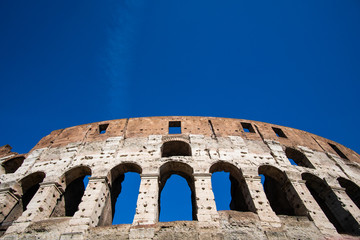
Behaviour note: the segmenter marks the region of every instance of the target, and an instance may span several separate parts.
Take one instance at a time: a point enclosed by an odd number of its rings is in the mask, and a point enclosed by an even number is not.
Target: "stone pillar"
[[[337,218],[342,227],[347,233],[354,234],[358,236],[360,233],[360,211],[358,207],[357,207],[346,193],[344,188],[338,187],[332,187],[328,190],[334,194],[328,193],[325,195],[327,200],[328,200],[327,204],[332,207],[333,213]]]
[[[56,206],[57,200],[62,195],[63,191],[59,188],[59,184],[55,182],[47,182],[43,183],[40,183],[40,187],[27,206],[26,210],[22,214],[8,229],[5,234],[12,234],[18,233],[24,231],[26,227],[32,223],[37,221],[42,220],[50,216],[55,206]]]
[[[360,226],[360,210],[347,194],[344,188],[336,187],[331,187],[333,191],[337,197],[339,201],[341,201],[342,204],[341,204],[343,208],[351,214],[359,224]]]
[[[219,216],[216,207],[214,196],[212,189],[211,177],[212,173],[194,173],[193,176],[194,176],[195,194],[196,198],[197,214],[197,218],[199,222],[204,222],[207,226],[212,225],[219,225]]]
[[[309,216],[314,223],[324,235],[337,235],[337,231],[333,225],[328,219],[319,206],[308,189],[305,184],[307,182],[304,180],[299,180],[295,181],[291,181],[294,188],[297,192],[306,208]]]
[[[69,222],[70,228],[70,232],[83,232],[89,228],[97,226],[100,220],[101,216],[110,196],[110,191],[107,179],[106,177],[89,177],[89,181],[81,201],[78,207],[78,211],[74,214],[73,218]]]
[[[143,225],[154,224],[158,222],[159,214],[159,205],[158,207],[159,199],[159,184],[158,180],[159,176],[158,174],[141,174],[141,180],[137,202],[136,212],[133,221],[133,225]]]
[[[261,177],[259,176],[244,176],[245,181],[247,185],[252,199],[254,204],[255,209],[259,217],[259,218],[265,226],[272,227],[281,227],[281,221],[272,209],[264,191],[263,186],[261,183]]]
[[[141,181],[140,185],[136,211],[131,229],[130,230],[129,239],[139,239],[148,240],[153,239],[155,233],[155,229],[154,224],[158,222],[159,214],[159,176],[156,172],[156,174],[141,174]]]
[[[0,189],[0,223],[4,221],[4,220],[10,212],[19,201],[19,198],[13,194],[13,190],[10,188],[3,188],[5,189]]]

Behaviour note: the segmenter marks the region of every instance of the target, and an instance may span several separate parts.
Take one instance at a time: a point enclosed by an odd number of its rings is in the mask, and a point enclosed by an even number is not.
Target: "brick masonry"
[[[87,124],[54,131],[44,138],[27,154],[12,153],[9,145],[0,147],[0,218],[2,239],[193,239],[359,239],[360,205],[360,155],[340,144],[313,134],[291,128],[249,120],[206,117],[183,117],[171,116],[122,119]],[[186,178],[193,194],[193,221],[159,222],[159,198],[166,181],[174,172]],[[140,173],[141,179],[136,212],[132,224],[111,225],[113,197],[120,192],[121,177],[128,171]],[[217,211],[211,184],[211,174],[217,171],[230,171],[232,186],[232,211]],[[181,134],[169,134],[169,121],[181,126]],[[80,179],[86,175],[91,175],[88,186],[82,190]],[[266,176],[264,187],[261,183],[259,173]],[[291,165],[289,161],[290,156],[297,162],[298,166]]]

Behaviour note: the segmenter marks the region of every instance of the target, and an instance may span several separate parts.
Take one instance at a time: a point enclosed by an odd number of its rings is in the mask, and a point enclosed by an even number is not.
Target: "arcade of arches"
[[[263,190],[272,210],[276,215],[305,216],[311,219],[309,211],[304,204],[298,191],[284,172],[273,166],[263,165],[258,168],[258,175],[264,175]],[[303,173],[302,177],[308,190],[326,216],[339,233],[345,233],[359,235],[359,225],[352,215],[345,208],[325,181],[309,173]],[[51,217],[72,217],[77,212],[85,211],[79,203],[84,202],[83,196],[86,192],[83,182],[84,176],[91,176],[91,168],[83,166],[79,166],[68,170],[62,177],[62,182],[64,189],[52,211]],[[221,161],[213,164],[209,169],[210,174],[221,171],[228,172],[231,185],[231,195],[230,210],[255,213],[259,210],[254,201],[253,194],[247,183],[250,177],[244,177],[241,170],[231,163]],[[124,179],[124,174],[128,172],[142,173],[141,167],[133,163],[124,163],[113,168],[106,178],[90,178],[90,183],[101,183],[107,187],[104,201],[97,225],[111,225],[114,217],[116,200],[121,192],[121,184]],[[185,179],[191,192],[192,212],[192,220],[198,220],[197,192],[196,181],[196,175],[188,164],[176,161],[168,161],[160,167],[159,182],[159,194],[152,197],[157,199],[158,215],[161,211],[160,197],[167,180],[174,174],[181,176]],[[23,193],[22,198],[4,219],[1,226],[4,230],[24,212],[38,190],[45,176],[43,172],[34,172],[20,181]],[[358,207],[359,201],[359,187],[348,179],[338,178],[339,184],[346,189],[346,192]],[[141,179],[149,182],[146,175]],[[106,179],[106,181],[97,181]]]
[[[360,209],[359,168],[355,154],[341,145],[313,135],[292,129],[249,121],[227,123],[228,120],[211,118],[194,127],[195,122],[175,121],[180,129],[176,134],[159,132],[167,130],[170,125],[146,127],[157,122],[151,119],[119,121],[115,125],[112,121],[74,127],[52,133],[44,139],[28,155],[10,154],[1,158],[0,199],[3,204],[0,213],[0,232],[8,238],[21,234],[27,238],[38,236],[42,239],[54,235],[58,239],[77,238],[76,233],[85,239],[93,239],[84,235],[92,232],[102,237],[108,229],[115,239],[114,231],[122,231],[127,239],[140,239],[150,233],[152,239],[167,239],[165,233],[181,228],[183,233],[194,231],[211,231],[213,238],[215,233],[228,234],[226,238],[269,239],[273,237],[287,239],[313,239],[309,236],[331,236],[338,237],[344,234],[359,236]],[[189,219],[175,218],[168,222],[159,216],[170,214],[164,205],[168,200],[164,198],[174,178],[182,179],[187,195]],[[218,210],[215,205],[219,201],[218,194],[212,188],[216,183],[214,176],[225,172],[228,196],[226,211]],[[124,222],[118,221],[116,216],[124,213],[120,207],[131,208],[117,204],[126,194],[126,188],[133,188],[137,195],[131,201],[132,215]],[[127,175],[137,176],[137,185],[126,186]],[[182,191],[176,189],[178,194],[185,195]],[[138,121],[139,125],[134,125],[131,121]],[[123,135],[116,135],[122,131]]]

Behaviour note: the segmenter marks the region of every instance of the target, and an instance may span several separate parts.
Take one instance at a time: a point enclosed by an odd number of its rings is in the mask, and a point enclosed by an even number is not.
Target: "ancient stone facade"
[[[256,121],[206,117],[149,117],[114,120],[82,125],[54,131],[44,138],[26,155],[11,152],[11,147],[7,145],[0,148],[0,195],[1,203],[0,216],[2,239],[221,239],[357,239],[360,234],[360,155],[333,141],[299,130]],[[193,221],[159,222],[159,198],[166,181],[173,173],[185,177],[192,192]],[[111,225],[113,215],[114,201],[121,190],[121,182],[126,172],[138,172],[141,177],[136,213],[132,224]],[[211,184],[211,174],[218,171],[230,172],[232,198],[229,211],[217,211]],[[87,175],[91,175],[88,185],[85,189],[82,180]],[[265,177],[265,183],[261,184],[261,175]],[[289,158],[293,160],[297,165],[290,164]]]

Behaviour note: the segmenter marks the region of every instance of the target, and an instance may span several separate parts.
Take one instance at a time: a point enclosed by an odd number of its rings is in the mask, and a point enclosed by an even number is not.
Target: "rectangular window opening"
[[[342,158],[343,158],[347,160],[349,160],[341,150],[336,146],[334,144],[328,143],[338,155]]]
[[[249,123],[241,123],[242,127],[244,131],[244,132],[255,133],[255,131],[251,124]]]
[[[281,129],[279,128],[272,127],[273,130],[277,136],[278,137],[280,137],[287,138],[287,137]]]
[[[169,121],[169,134],[181,134],[181,121]]]
[[[107,129],[109,125],[110,124],[103,124],[99,125],[99,133],[101,134],[105,134]]]

